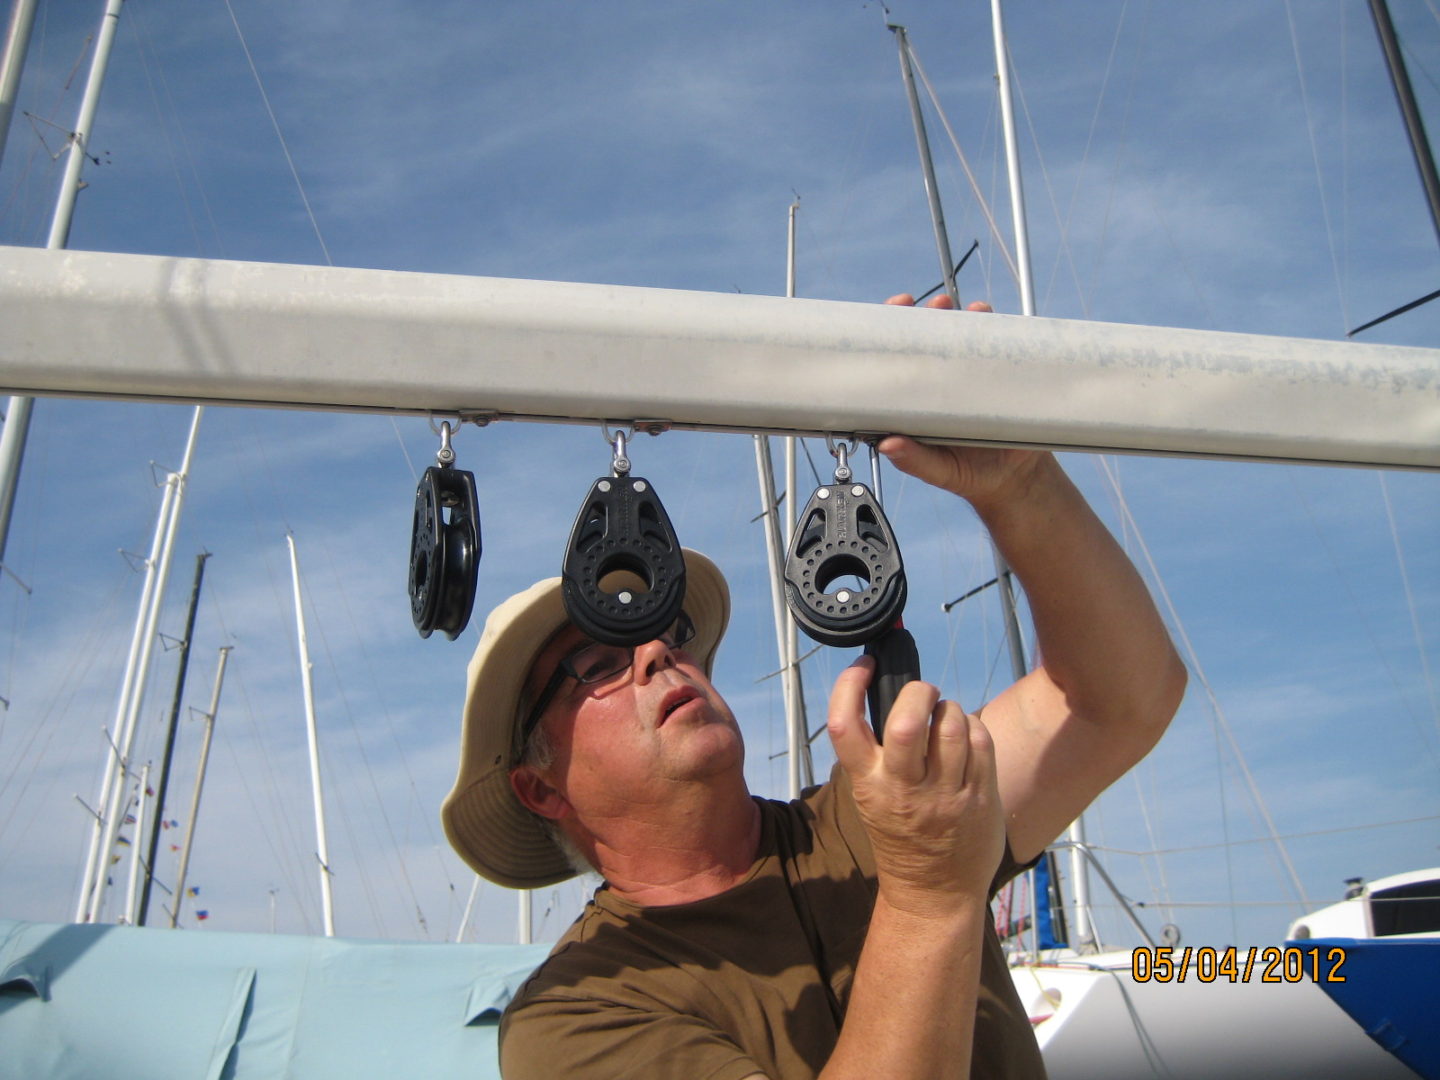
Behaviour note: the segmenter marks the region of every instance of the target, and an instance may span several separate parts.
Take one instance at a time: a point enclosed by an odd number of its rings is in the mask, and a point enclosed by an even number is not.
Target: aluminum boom
[[[1034,318],[914,311],[880,305],[520,280],[0,247],[0,390],[12,393],[579,421],[657,419],[681,427],[786,433],[899,431],[920,437],[1078,449],[1440,469],[1440,350]]]

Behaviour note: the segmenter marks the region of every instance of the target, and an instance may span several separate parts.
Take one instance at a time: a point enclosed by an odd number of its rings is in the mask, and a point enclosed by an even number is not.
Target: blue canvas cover
[[[232,1080],[296,1078],[498,1077],[497,1030],[500,1013],[549,947],[406,943],[88,925],[42,924],[0,920],[0,1080],[89,1080],[100,1075],[115,1080]]]

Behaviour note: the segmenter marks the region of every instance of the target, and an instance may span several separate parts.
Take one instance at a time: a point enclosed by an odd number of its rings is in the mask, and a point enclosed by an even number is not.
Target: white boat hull
[[[1138,982],[1132,975],[1129,951],[1043,965],[1012,967],[1012,978],[1032,1019],[1051,1080],[1087,1080],[1091,1078],[1171,1077],[1189,1080],[1235,1080],[1240,1077],[1390,1080],[1413,1080],[1415,1074],[1372,1040],[1312,981],[1261,983],[1262,966],[1256,963],[1249,981],[1220,979],[1204,984],[1191,971],[1185,980]]]

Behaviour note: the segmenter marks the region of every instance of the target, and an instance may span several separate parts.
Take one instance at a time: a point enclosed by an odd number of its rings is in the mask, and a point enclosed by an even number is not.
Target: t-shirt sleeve
[[[992,900],[1000,889],[1011,880],[1023,873],[1033,868],[1044,855],[1044,850],[1024,865],[1015,861],[1007,836],[1000,864],[990,886],[989,894]]]
[[[500,1044],[501,1073],[505,1080],[555,1080],[561,1078],[659,1080],[743,1080],[764,1071],[725,1034],[696,1017],[582,998],[539,996],[523,1001],[507,1013],[502,1024]]]

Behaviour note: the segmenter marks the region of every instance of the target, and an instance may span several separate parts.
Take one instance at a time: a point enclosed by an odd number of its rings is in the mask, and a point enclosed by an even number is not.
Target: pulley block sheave
[[[798,520],[784,568],[786,599],[797,624],[813,639],[826,645],[845,647],[865,645],[890,629],[903,612],[908,588],[899,547],[877,499],[864,484],[846,480],[816,489]]]
[[[409,587],[413,622],[423,639],[438,629],[453,641],[467,626],[474,603],[481,546],[481,536],[474,474],[445,465],[427,468],[416,490],[409,572]]]
[[[685,566],[681,547],[662,503],[648,481],[617,470],[618,474],[595,480],[584,500],[569,537],[562,568],[562,595],[569,618],[586,636],[609,645],[634,646],[660,637],[680,615],[685,596]],[[623,571],[635,576],[616,586],[614,576]],[[629,464],[617,452],[617,463]]]

